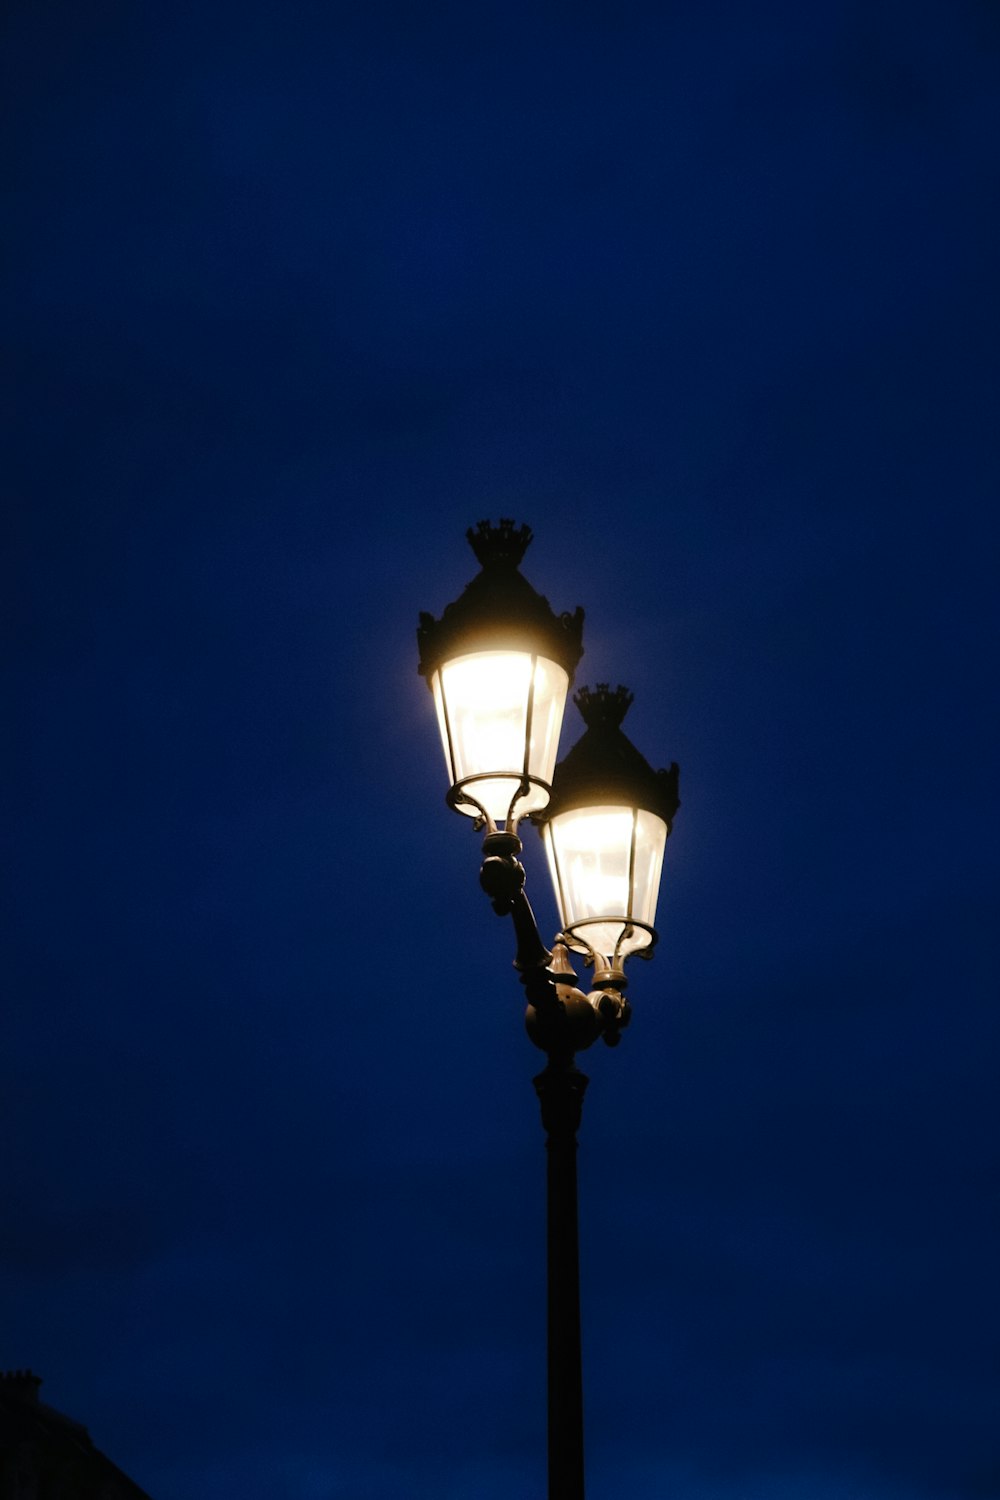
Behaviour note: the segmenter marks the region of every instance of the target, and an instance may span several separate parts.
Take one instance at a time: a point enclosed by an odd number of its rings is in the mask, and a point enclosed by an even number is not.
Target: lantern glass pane
[[[498,824],[504,821],[524,770],[530,696],[531,720],[527,765],[529,774],[551,784],[569,681],[567,672],[555,662],[528,653],[495,651],[474,653],[446,662],[430,679],[452,785],[476,776],[487,778],[469,782],[468,790]],[[533,785],[516,807],[518,817],[546,806],[549,798],[546,788]],[[475,808],[459,808],[475,817]]]
[[[544,826],[545,845],[564,928],[583,926],[580,933],[602,955],[609,958],[617,948],[622,956],[650,944],[649,934],[639,928],[625,938],[629,917],[655,927],[656,906],[667,832],[664,820],[647,811],[626,806],[607,806],[575,809],[558,815]]]

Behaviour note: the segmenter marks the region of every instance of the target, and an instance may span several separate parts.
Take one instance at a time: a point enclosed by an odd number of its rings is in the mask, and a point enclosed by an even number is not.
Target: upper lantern
[[[543,834],[565,935],[576,950],[598,954],[616,970],[629,953],[645,950],[648,957],[655,942],[655,914],[666,840],[679,805],[677,765],[655,771],[620,729],[633,697],[623,686],[613,692],[603,683],[592,692],[584,687],[574,698],[588,728],[556,768],[550,802],[545,810]]]
[[[513,829],[520,818],[548,804],[566,697],[582,652],[583,609],[557,615],[518,570],[532,535],[530,528],[502,518],[497,526],[483,520],[466,535],[482,568],[457,600],[446,607],[440,620],[421,612],[417,634],[421,672],[433,693],[451,784],[447,800],[459,812],[484,821],[495,829],[501,823]]]

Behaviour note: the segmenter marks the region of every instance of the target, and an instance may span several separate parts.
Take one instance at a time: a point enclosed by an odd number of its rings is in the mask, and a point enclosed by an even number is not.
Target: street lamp
[[[421,613],[418,635],[421,674],[426,676],[432,691],[451,781],[448,804],[496,831],[501,822],[513,832],[521,818],[544,807],[548,800],[566,697],[582,648],[583,609],[558,616],[517,569],[531,538],[530,528],[503,519],[497,528],[483,521],[467,536],[482,569],[458,599],[446,608],[440,621]]]
[[[554,790],[544,811],[538,814],[566,941],[574,950],[585,953],[595,966],[595,986],[608,988],[611,975],[624,982],[622,963],[632,952],[649,959],[656,941],[655,914],[666,841],[679,803],[677,765],[656,772],[621,731],[620,725],[634,697],[622,686],[613,692],[601,684],[593,692],[583,687],[574,699],[588,728],[556,769]]]
[[[565,702],[582,650],[583,610],[557,615],[518,570],[532,531],[503,519],[496,527],[485,521],[466,533],[482,569],[439,620],[422,612],[418,629],[419,669],[432,690],[450,781],[447,804],[485,830],[480,881],[498,914],[512,916],[516,940],[515,961],[528,1000],[526,1023],[531,1040],[548,1055],[546,1067],[534,1080],[547,1139],[548,1348],[548,1440],[549,1500],[582,1500],[584,1489],[576,1170],[576,1137],[587,1079],[575,1066],[575,1054],[600,1038],[613,1047],[630,1019],[624,964],[633,953],[650,959],[657,939],[654,923],[665,846],[678,806],[678,765],[655,772],[620,728],[633,696],[624,688],[582,688],[574,697],[587,731],[559,765],[556,758]],[[562,925],[551,952],[542,942],[525,890],[518,824],[527,817],[541,829]],[[578,989],[568,950],[573,949],[593,970],[591,994]]]

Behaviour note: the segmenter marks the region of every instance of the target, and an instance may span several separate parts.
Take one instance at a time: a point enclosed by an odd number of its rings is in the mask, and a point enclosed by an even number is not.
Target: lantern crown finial
[[[480,651],[503,649],[536,653],[561,665],[571,680],[583,651],[582,640],[583,609],[556,614],[545,597],[537,593],[517,567],[533,536],[530,526],[505,518],[495,524],[485,519],[465,533],[482,568],[457,599],[446,607],[440,620],[422,611],[417,632],[420,655],[419,672],[430,681],[435,669],[449,657]]]
[[[475,528],[469,528],[466,534],[477,560],[483,568],[502,567],[518,567],[532,539],[532,530],[526,523],[516,528],[513,519],[502,517],[496,527],[488,520],[479,521]]]
[[[613,692],[607,683],[598,683],[593,690],[583,687],[575,694],[573,700],[588,728],[619,728],[635,697],[626,687],[619,685]]]
[[[586,724],[586,731],[555,768],[551,800],[536,820],[542,824],[565,810],[604,803],[640,806],[662,818],[670,830],[679,805],[679,772],[676,763],[664,770],[655,770],[621,730],[621,723],[634,697],[623,685],[612,691],[607,684],[599,684],[592,689],[582,686],[573,698]]]

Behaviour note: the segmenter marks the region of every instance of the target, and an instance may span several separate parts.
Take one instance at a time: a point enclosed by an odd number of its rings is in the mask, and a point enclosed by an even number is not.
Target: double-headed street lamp
[[[467,535],[482,569],[440,619],[421,613],[418,634],[420,668],[433,694],[450,780],[447,804],[486,831],[480,880],[497,914],[512,916],[516,939],[515,964],[528,998],[526,1025],[532,1041],[548,1055],[545,1070],[535,1078],[547,1140],[548,1300],[548,1440],[550,1500],[582,1500],[584,1491],[576,1173],[576,1137],[587,1079],[575,1066],[575,1054],[600,1038],[613,1047],[630,1018],[624,963],[632,954],[651,959],[657,936],[654,923],[665,846],[678,806],[678,767],[655,771],[619,727],[633,698],[624,688],[581,688],[574,698],[587,727],[577,744],[555,764],[565,703],[582,651],[583,610],[557,615],[518,570],[532,531],[503,519],[497,527],[483,521]],[[551,951],[543,945],[526,894],[518,826],[526,817],[541,829],[562,925]],[[591,993],[577,989],[570,948],[593,970]]]

